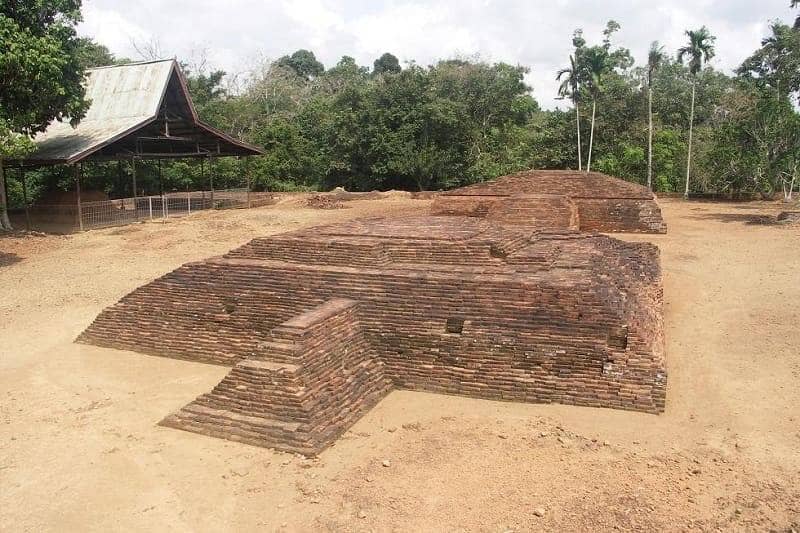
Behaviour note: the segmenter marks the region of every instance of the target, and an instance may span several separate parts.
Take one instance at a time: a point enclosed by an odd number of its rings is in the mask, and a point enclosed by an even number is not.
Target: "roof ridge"
[[[173,57],[168,59],[162,59],[144,60],[142,61],[117,64],[94,67],[86,69],[87,72],[90,71],[106,69],[140,65],[147,64],[167,62],[174,62],[176,61]]]

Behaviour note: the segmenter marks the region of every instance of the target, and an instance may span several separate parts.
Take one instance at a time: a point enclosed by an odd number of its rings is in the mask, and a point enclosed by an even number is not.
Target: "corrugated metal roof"
[[[123,134],[155,118],[158,112],[160,103],[175,64],[174,60],[162,60],[91,69],[87,71],[86,88],[86,97],[92,101],[86,115],[74,129],[68,122],[54,121],[46,130],[35,137],[36,151],[27,159],[47,161],[68,161]]]

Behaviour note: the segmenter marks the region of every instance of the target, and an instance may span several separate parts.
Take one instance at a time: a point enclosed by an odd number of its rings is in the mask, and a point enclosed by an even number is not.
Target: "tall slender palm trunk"
[[[596,99],[594,99],[592,106],[592,113],[590,135],[589,151],[588,153],[587,170],[586,168],[587,173],[591,171],[592,152],[593,146],[594,129],[595,125],[596,105]]]
[[[582,169],[582,152],[581,139],[580,116],[578,102],[576,99],[574,102],[576,112],[577,146],[577,153],[578,157],[579,171],[583,170]]]
[[[652,103],[652,87],[648,85],[648,157],[647,180],[647,188],[652,191],[652,163],[653,141],[653,126]]]
[[[693,132],[693,125],[695,101],[695,79],[692,82],[692,92],[691,99],[689,132],[687,161],[686,178],[684,198],[688,200],[689,192],[689,186],[691,165]]]
[[[6,186],[2,158],[0,158],[0,230],[10,231],[12,228],[8,215],[7,206],[8,206],[6,194]]]

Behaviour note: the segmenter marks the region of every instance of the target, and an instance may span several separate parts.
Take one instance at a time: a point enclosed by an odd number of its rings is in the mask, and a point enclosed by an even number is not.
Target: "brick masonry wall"
[[[520,213],[517,217],[496,218],[500,222],[527,225],[534,227],[567,228],[578,228],[583,231],[650,233],[666,233],[666,226],[653,193],[643,186],[595,172],[557,171],[523,171],[522,172],[446,192],[434,201],[433,213],[439,215],[460,215],[492,217],[492,213],[506,211],[505,205],[511,206]],[[561,213],[565,201],[573,202],[577,207],[577,219],[565,224],[565,217]]]
[[[417,217],[406,219],[369,219],[256,240],[222,257],[188,264],[138,289],[101,313],[78,341],[153,354],[234,366],[232,372],[216,389],[165,420],[165,424],[250,443],[313,454],[323,448],[387,390],[386,382],[397,387],[504,400],[561,403],[661,412],[664,406],[666,379],[663,344],[661,276],[657,248],[651,244],[622,242],[602,235],[524,231],[469,217]],[[366,249],[384,261],[368,266],[360,262]]]
[[[255,356],[240,361],[214,389],[163,420],[162,425],[256,445],[268,445],[281,450],[313,455],[325,448],[376,403],[391,389],[391,381],[384,375],[382,362],[374,353],[361,328],[355,300],[332,299],[273,328],[269,341],[260,346]]]

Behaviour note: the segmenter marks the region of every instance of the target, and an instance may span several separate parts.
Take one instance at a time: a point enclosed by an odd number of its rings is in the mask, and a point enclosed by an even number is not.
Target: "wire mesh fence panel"
[[[215,209],[236,208],[247,207],[247,202],[248,190],[246,189],[230,189],[214,191],[213,206]]]
[[[249,197],[249,207],[260,207],[268,205],[272,205],[276,201],[276,197],[273,193],[267,192],[250,192]]]
[[[189,192],[173,192],[165,194],[165,199],[167,212],[167,216],[178,216],[187,214],[193,212],[211,208],[211,195],[210,191],[193,191]]]
[[[275,202],[275,195],[267,192],[248,192],[247,188],[209,191],[172,192],[159,196],[145,196],[130,198],[81,202],[80,211],[77,204],[35,205],[28,207],[31,226],[43,231],[62,232],[99,228],[142,221],[187,215],[199,211],[211,209],[243,208],[269,205]]]
[[[68,233],[78,228],[78,212],[77,205],[47,204],[30,206],[28,209],[31,229],[54,233]],[[22,219],[23,214],[16,222],[15,220],[15,225],[19,226],[23,224],[27,224],[27,220]]]

